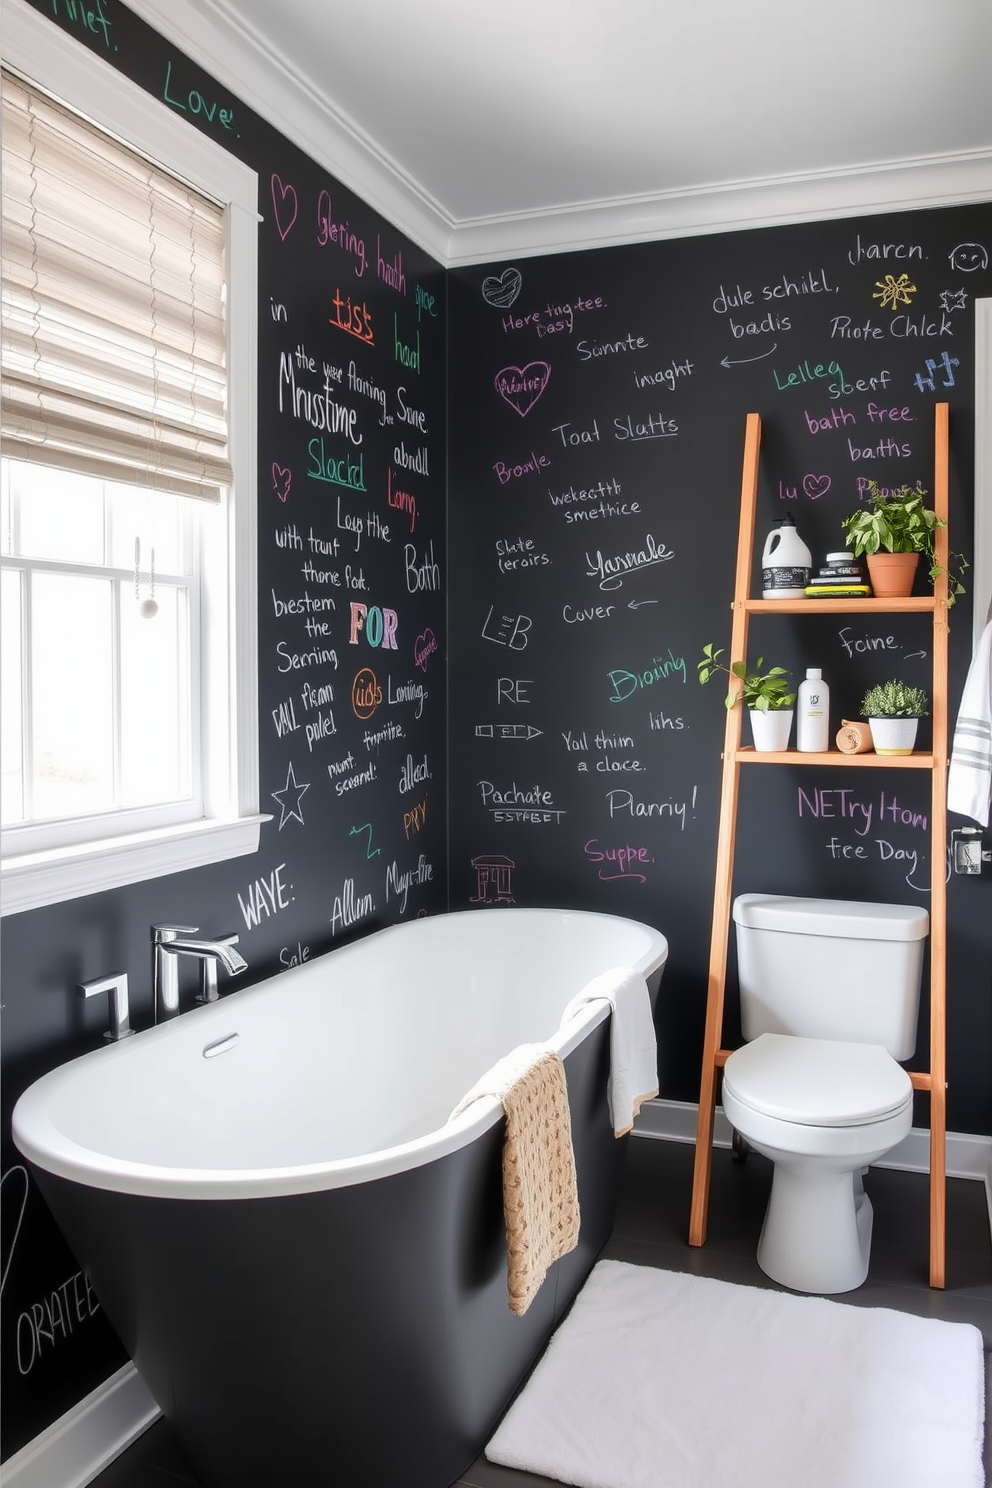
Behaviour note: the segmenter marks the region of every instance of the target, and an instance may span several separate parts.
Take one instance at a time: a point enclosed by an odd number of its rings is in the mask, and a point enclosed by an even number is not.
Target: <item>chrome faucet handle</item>
[[[153,945],[163,945],[168,944],[182,935],[192,935],[198,933],[198,927],[189,925],[168,923],[160,923],[151,925],[151,937]]]
[[[117,1041],[133,1035],[135,1031],[129,1024],[128,981],[127,972],[116,972],[103,977],[90,980],[76,985],[76,994],[82,998],[87,999],[104,992],[109,993],[110,1029],[103,1034],[104,1040]]]

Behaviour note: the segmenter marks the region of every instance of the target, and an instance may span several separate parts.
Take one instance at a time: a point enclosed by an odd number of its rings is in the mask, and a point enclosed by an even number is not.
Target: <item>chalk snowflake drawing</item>
[[[281,813],[278,830],[281,831],[287,820],[296,819],[301,825],[305,825],[301,807],[302,797],[310,787],[308,783],[297,783],[293,766],[291,762],[288,768],[286,786],[280,790],[271,792],[271,796],[279,803]]]
[[[880,308],[889,308],[894,311],[899,304],[912,304],[912,296],[917,292],[917,286],[910,281],[908,274],[902,273],[897,280],[892,274],[886,275],[884,280],[875,281],[877,290],[872,297],[880,302]]]

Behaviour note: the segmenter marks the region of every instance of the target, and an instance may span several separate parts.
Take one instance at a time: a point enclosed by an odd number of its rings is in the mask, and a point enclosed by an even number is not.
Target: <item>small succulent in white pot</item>
[[[922,689],[894,680],[871,687],[863,698],[860,713],[868,720],[876,753],[890,755],[904,755],[912,753],[915,742],[919,719],[929,714],[927,693]]]

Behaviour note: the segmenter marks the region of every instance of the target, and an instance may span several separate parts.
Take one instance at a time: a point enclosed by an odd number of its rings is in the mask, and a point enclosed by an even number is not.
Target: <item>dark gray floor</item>
[[[707,1245],[697,1250],[686,1244],[693,1156],[693,1147],[641,1138],[631,1141],[617,1221],[605,1254],[615,1259],[749,1285],[772,1286],[755,1263],[754,1254],[770,1183],[770,1164],[754,1154],[741,1166],[725,1151],[715,1152]],[[928,1286],[928,1181],[925,1176],[874,1168],[866,1180],[875,1215],[870,1272],[865,1285],[842,1299],[850,1304],[889,1308],[978,1325],[985,1338],[987,1366],[992,1345],[992,1251],[984,1186],[974,1181],[947,1180],[947,1285],[938,1292]],[[95,1480],[94,1488],[181,1488],[198,1484],[164,1421],[157,1423]],[[549,1480],[489,1464],[480,1455],[455,1488],[547,1488]],[[992,1463],[987,1412],[986,1463]]]

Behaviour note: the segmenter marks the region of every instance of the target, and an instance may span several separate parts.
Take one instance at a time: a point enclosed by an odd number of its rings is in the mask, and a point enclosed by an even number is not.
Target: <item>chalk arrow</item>
[[[475,731],[476,737],[484,738],[513,739],[528,740],[542,735],[543,731],[533,726],[525,724],[481,724],[476,726]]]
[[[726,368],[730,368],[732,366],[745,364],[762,359],[774,353],[777,348],[776,342],[769,350],[754,357],[743,359],[731,359],[727,356],[721,361],[720,365]]]
[[[645,599],[643,600],[632,600],[628,602],[628,608],[635,610],[642,605],[658,603],[659,601],[655,599]]]
[[[924,650],[920,650],[919,652],[909,653],[903,658],[906,659],[923,658],[925,659],[928,653]]]

